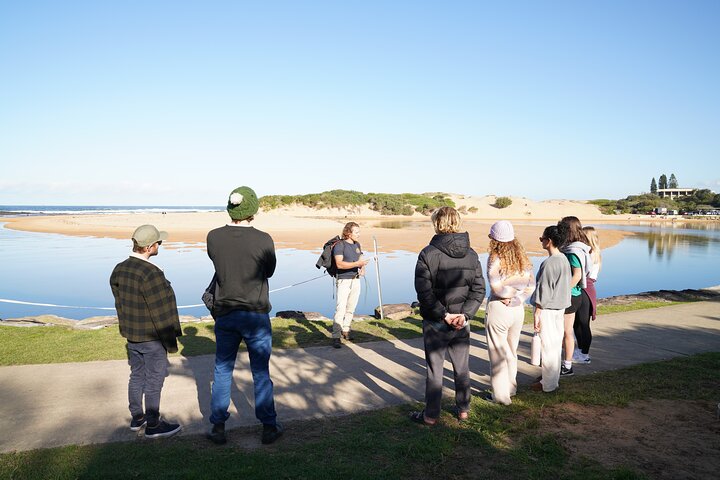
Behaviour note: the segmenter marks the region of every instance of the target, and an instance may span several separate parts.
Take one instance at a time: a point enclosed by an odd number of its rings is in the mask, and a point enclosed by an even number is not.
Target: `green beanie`
[[[242,186],[233,190],[230,195],[228,201],[227,210],[231,218],[239,221],[244,220],[256,214],[259,207],[259,203],[255,193],[250,187]]]

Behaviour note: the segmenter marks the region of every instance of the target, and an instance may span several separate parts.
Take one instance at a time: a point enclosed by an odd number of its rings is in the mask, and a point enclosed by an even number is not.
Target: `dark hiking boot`
[[[132,418],[130,425],[130,430],[134,432],[135,432],[139,431],[142,427],[146,425],[146,419],[144,414],[140,414],[142,415],[137,415]]]
[[[214,443],[219,445],[226,444],[227,440],[225,433],[225,423],[219,424],[213,424],[211,431],[207,434],[207,438],[211,440]]]
[[[262,444],[268,445],[274,442],[283,435],[284,429],[280,423],[273,425],[264,425],[261,440]]]
[[[154,425],[147,424],[145,430],[145,438],[165,438],[170,437],[176,434],[181,431],[182,427],[181,425],[174,423],[169,423],[162,419],[161,419]]]
[[[339,349],[342,345],[341,340],[340,338],[333,338],[332,343],[333,348]]]

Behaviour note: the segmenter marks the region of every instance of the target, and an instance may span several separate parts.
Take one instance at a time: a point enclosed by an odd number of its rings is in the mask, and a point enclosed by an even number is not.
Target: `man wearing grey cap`
[[[132,416],[130,427],[131,431],[138,431],[145,425],[145,438],[159,438],[172,436],[182,430],[179,424],[167,422],[160,417],[160,397],[165,378],[168,374],[167,352],[177,352],[177,337],[182,335],[174,291],[160,268],[150,262],[150,257],[157,255],[162,241],[167,239],[167,233],[151,225],[142,225],[133,232],[133,250],[128,259],[116,265],[110,277],[110,283],[118,316],[120,334],[127,339],[128,362],[131,370],[128,387],[129,410]],[[143,397],[146,406],[143,411]]]

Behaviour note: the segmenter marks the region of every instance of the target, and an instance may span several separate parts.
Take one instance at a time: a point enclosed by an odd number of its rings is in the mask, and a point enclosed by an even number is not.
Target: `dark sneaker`
[[[227,440],[225,433],[225,424],[224,423],[220,424],[213,424],[211,431],[207,434],[207,438],[211,440],[214,443],[219,445],[226,444]]]
[[[561,367],[560,377],[567,377],[572,376],[575,374],[571,366],[568,370],[563,364]]]
[[[342,332],[342,338],[348,341],[353,341],[354,339],[354,335],[349,331],[347,332]]]
[[[333,347],[338,349],[341,348],[342,345],[341,340],[340,338],[333,338],[332,345]]]
[[[146,425],[146,420],[145,415],[137,415],[132,418],[130,425],[130,430],[134,432],[135,432],[139,431],[142,427]]]
[[[261,440],[262,444],[270,444],[276,441],[284,433],[284,429],[280,423],[275,424],[277,425],[263,425],[263,431]]]
[[[161,419],[156,425],[152,426],[148,424],[145,429],[145,438],[164,438],[172,436],[180,432],[182,428],[181,425],[173,423],[169,423]]]

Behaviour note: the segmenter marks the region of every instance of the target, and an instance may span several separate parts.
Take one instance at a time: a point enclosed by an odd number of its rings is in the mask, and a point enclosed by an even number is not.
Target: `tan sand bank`
[[[318,250],[326,240],[339,233],[346,221],[355,221],[361,225],[361,243],[366,251],[372,251],[372,237],[376,236],[379,249],[385,252],[400,250],[418,252],[427,244],[434,233],[428,216],[416,214],[411,217],[383,216],[367,208],[314,210],[298,206],[258,213],[252,225],[271,234],[278,248],[294,248],[306,250]],[[159,213],[37,216],[0,218],[7,228],[25,231],[124,239],[129,239],[136,226],[149,223],[169,232],[169,242],[205,243],[207,232],[226,223],[228,219],[226,212],[202,212],[198,213]],[[530,253],[543,254],[538,239],[544,227],[557,222],[562,216],[576,215],[586,224],[625,220],[620,218],[602,215],[595,206],[579,202],[561,201],[536,202],[515,197],[511,206],[504,209],[491,207],[495,197],[454,196],[457,207],[468,209],[474,206],[479,211],[463,215],[464,227],[470,234],[472,246],[479,252],[485,252],[488,244],[487,234],[492,223],[500,219],[510,220],[514,223],[517,236]],[[616,245],[628,232],[602,230],[601,243],[604,248]]]

